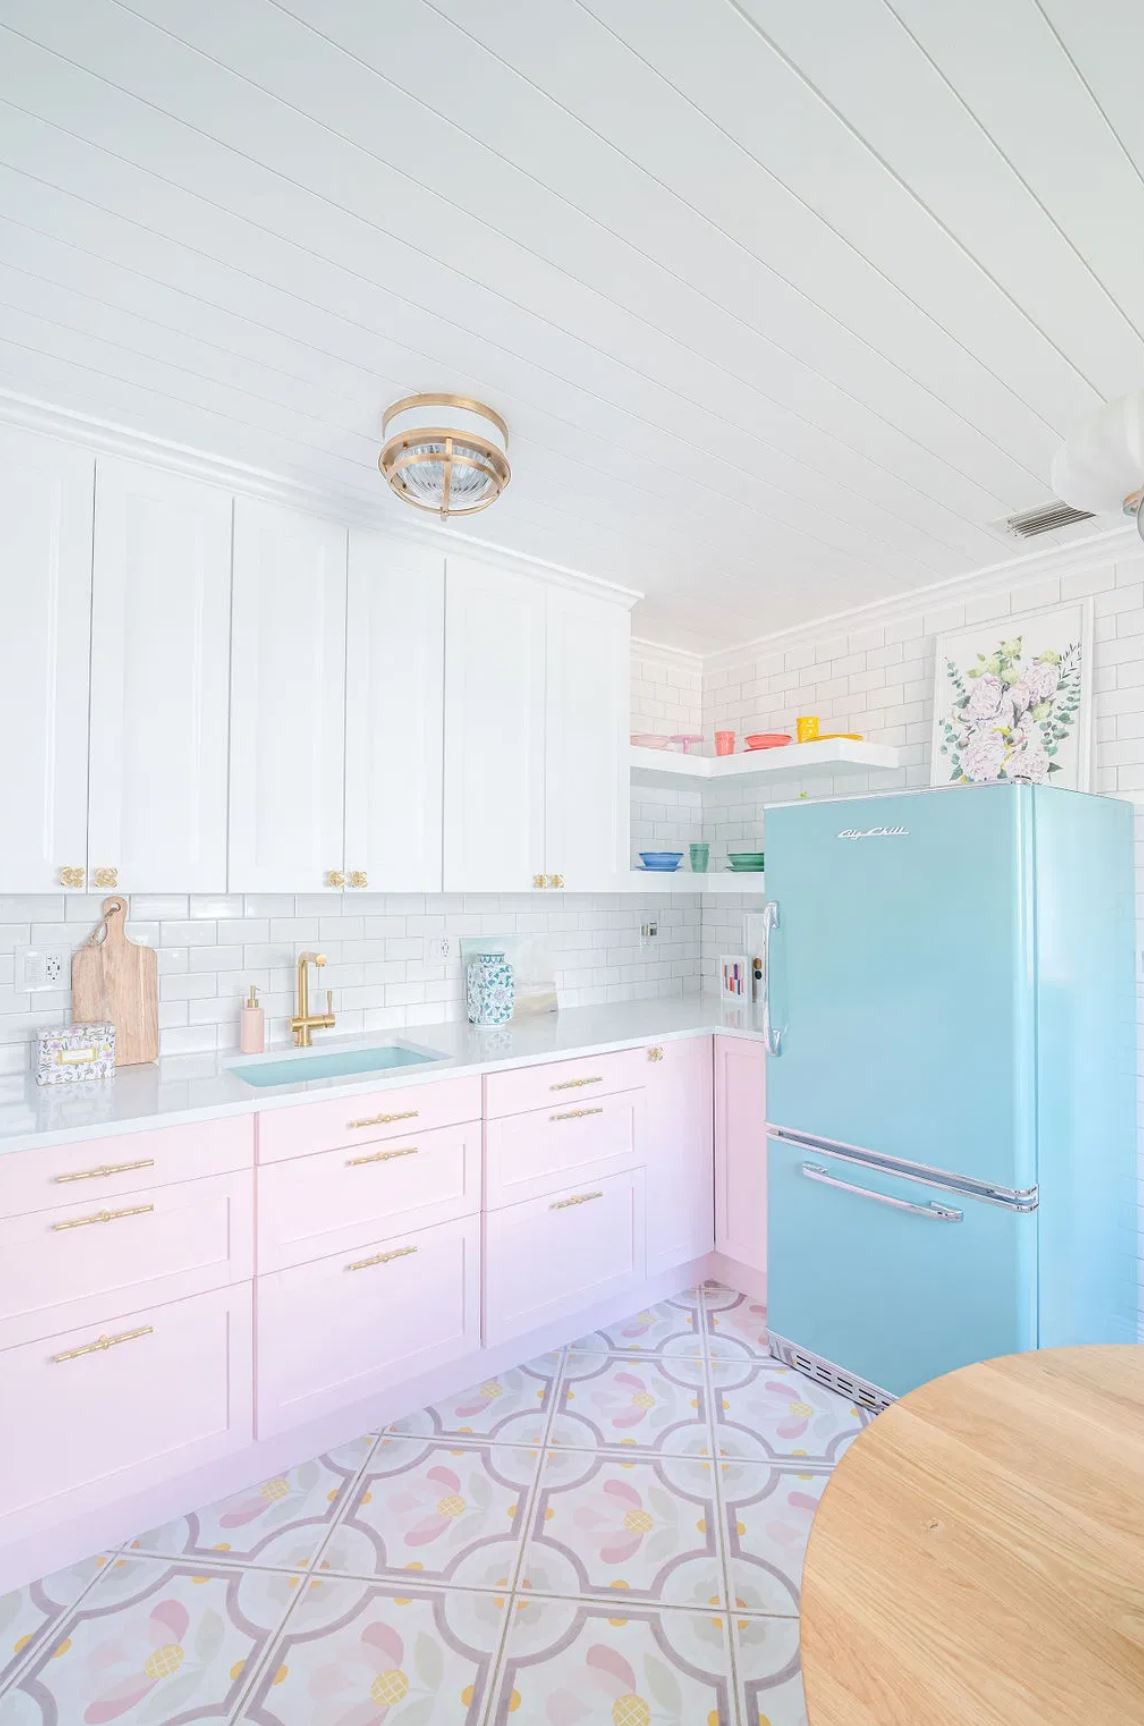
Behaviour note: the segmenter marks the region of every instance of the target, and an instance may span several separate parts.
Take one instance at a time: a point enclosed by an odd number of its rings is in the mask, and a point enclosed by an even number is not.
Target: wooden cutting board
[[[74,1023],[112,1022],[116,1030],[116,1066],[152,1062],[158,1059],[157,986],[157,955],[154,949],[128,940],[125,930],[129,902],[121,896],[111,896],[102,902],[102,920],[86,943],[74,953],[72,964],[72,1011]]]

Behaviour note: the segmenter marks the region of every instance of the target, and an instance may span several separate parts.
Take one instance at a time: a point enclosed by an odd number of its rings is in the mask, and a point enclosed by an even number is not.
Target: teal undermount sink
[[[229,1070],[242,1081],[253,1086],[264,1087],[331,1078],[390,1071],[446,1059],[445,1055],[394,1043],[337,1051],[307,1051],[270,1060],[231,1065]]]

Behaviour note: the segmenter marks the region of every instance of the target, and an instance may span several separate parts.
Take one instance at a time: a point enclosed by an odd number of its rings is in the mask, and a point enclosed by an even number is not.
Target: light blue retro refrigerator
[[[1135,1014],[1132,807],[1121,801],[1038,786],[998,784],[775,807],[766,816],[767,943],[768,1308],[775,1354],[873,1407],[967,1362],[1034,1347],[1135,1339]]]

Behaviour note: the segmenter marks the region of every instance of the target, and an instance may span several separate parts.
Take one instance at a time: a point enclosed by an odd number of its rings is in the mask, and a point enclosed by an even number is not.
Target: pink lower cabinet
[[[481,1198],[481,1122],[477,1121],[263,1165],[258,1172],[258,1266],[260,1274],[353,1248],[360,1241],[423,1228],[480,1211]]]
[[[268,1437],[379,1393],[477,1349],[480,1344],[480,1224],[475,1216],[383,1240],[260,1277],[256,1286],[258,1357],[257,1436]]]
[[[648,1276],[653,1276],[711,1252],[714,1242],[713,1153],[713,1041],[710,1035],[669,1041],[648,1050],[649,1063],[644,1076],[646,1107],[644,1147],[647,1178],[647,1218]]]
[[[43,1528],[207,1464],[250,1444],[252,1437],[251,1287],[249,1283],[131,1312],[0,1352],[0,1508],[5,1540],[18,1540]]]
[[[52,1332],[101,1320],[105,1314],[161,1303],[230,1284],[249,1281],[253,1273],[253,1170],[118,1193],[114,1199],[99,1205],[90,1199],[0,1220],[0,1350]],[[76,1189],[63,1188],[74,1199]]]
[[[634,1168],[621,1173],[586,1179],[581,1183],[485,1214],[485,1342],[493,1345],[572,1315],[645,1280],[645,1170]]]
[[[766,1273],[766,1145],[765,1054],[762,1042],[726,1036],[715,1037],[715,1087],[714,1110],[715,1142],[715,1244],[718,1250],[738,1262]]]

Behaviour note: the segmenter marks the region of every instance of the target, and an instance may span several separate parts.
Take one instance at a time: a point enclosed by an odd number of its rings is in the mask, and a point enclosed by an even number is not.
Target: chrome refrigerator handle
[[[763,934],[762,1027],[765,1048],[768,1055],[775,1056],[781,1055],[782,1032],[772,1027],[770,1002],[771,948],[771,934],[779,925],[779,906],[777,901],[769,900],[763,909]]]
[[[943,1205],[933,1201],[927,1204],[918,1204],[873,1190],[857,1184],[844,1181],[833,1176],[822,1166],[803,1163],[801,1167],[801,1174],[808,1179],[929,1220],[957,1223],[963,1221],[963,1210]]]

